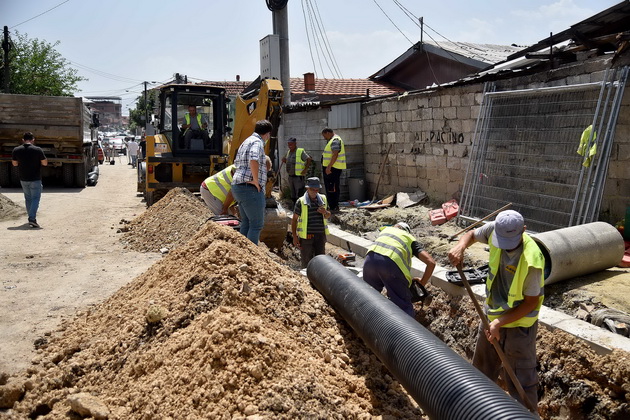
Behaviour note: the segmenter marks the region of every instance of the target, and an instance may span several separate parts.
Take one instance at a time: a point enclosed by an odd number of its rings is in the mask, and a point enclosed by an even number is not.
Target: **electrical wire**
[[[310,35],[308,30],[306,30],[307,40],[312,63],[313,65],[313,69],[316,69],[313,53],[311,45]],[[307,28],[307,24],[306,13],[304,6],[304,4],[305,0],[302,0],[301,2],[303,15],[304,19],[304,27]]]
[[[17,28],[15,27],[19,26],[45,14],[70,1],[71,0],[66,0],[61,3],[27,20],[13,26],[9,29]]]
[[[313,37],[315,49],[316,54],[321,71],[321,77],[325,78],[325,76],[323,66],[321,62],[321,54],[319,54],[318,49],[319,45],[319,41],[314,32],[312,35]],[[306,0],[305,0],[309,17],[310,25],[310,30],[313,30],[313,13],[310,7],[310,3]],[[309,26],[307,24],[306,30],[308,31],[309,30]],[[315,71],[316,73],[316,68]]]
[[[70,63],[83,70],[89,71],[102,77],[117,81],[124,82],[138,82],[142,83],[143,81],[139,80],[116,75],[99,70],[84,65],[69,59],[65,59]]]
[[[381,11],[398,31],[411,43],[409,44],[415,45],[415,43],[410,40],[404,33],[394,22],[379,4],[376,0],[373,0],[373,1],[378,7]]]
[[[343,77],[339,68],[337,64],[336,58],[333,51],[327,36],[327,33],[323,25],[323,20],[321,19],[321,15],[319,11],[317,0],[312,0],[315,4],[316,15],[318,18],[318,26],[320,30],[320,33],[324,42],[324,46],[325,46],[332,63],[333,67],[335,70],[337,77],[342,79]]]

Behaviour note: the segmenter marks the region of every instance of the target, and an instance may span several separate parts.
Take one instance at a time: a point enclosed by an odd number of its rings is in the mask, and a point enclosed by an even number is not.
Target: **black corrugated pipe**
[[[431,419],[536,419],[536,417],[416,321],[362,280],[329,256],[321,255],[311,260],[307,268],[308,278],[389,370]]]

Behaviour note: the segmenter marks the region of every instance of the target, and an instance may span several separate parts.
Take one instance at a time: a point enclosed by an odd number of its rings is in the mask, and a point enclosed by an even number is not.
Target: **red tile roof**
[[[404,91],[403,89],[395,87],[386,83],[373,81],[366,79],[315,79],[315,92],[309,92],[305,91],[304,78],[291,78],[291,89],[292,101],[297,102],[306,100],[309,101],[320,101],[365,96],[368,90],[370,97],[388,95]],[[233,96],[241,92],[253,82],[250,81],[206,81],[199,84],[221,87],[225,88],[228,95]]]

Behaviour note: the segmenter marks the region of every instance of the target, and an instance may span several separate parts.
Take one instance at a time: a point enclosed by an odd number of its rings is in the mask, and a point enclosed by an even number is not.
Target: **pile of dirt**
[[[181,188],[176,188],[171,190],[161,199],[156,203],[130,222],[124,220],[120,223],[124,225],[121,229],[124,233],[121,239],[126,248],[141,252],[163,252],[170,251],[186,243],[212,215],[206,205],[187,189]]]
[[[17,418],[48,413],[48,418],[65,418],[76,400],[91,395],[101,408],[109,411],[111,418],[245,418],[350,418],[370,418],[374,416],[392,416],[396,418],[419,418],[422,412],[378,361],[305,279],[284,266],[277,264],[264,247],[258,247],[231,229],[208,222],[191,241],[175,250],[102,304],[64,325],[41,350],[27,376],[10,380],[28,389],[23,399],[15,404],[12,412]]]
[[[15,219],[22,216],[26,215],[25,209],[14,202],[2,194],[0,194],[0,220],[8,220]]]

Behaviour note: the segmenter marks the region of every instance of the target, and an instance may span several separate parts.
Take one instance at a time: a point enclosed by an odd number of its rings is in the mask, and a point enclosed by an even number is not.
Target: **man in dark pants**
[[[370,247],[366,256],[363,269],[363,279],[375,289],[380,292],[385,287],[390,300],[409,315],[415,317],[410,288],[412,281],[416,281],[425,286],[432,275],[436,264],[434,260],[427,252],[422,249],[412,234],[409,225],[403,222],[399,222],[391,227],[386,227],[382,229],[373,246]],[[422,278],[412,278],[411,273],[411,263],[413,255],[427,265]]]
[[[307,192],[296,201],[291,226],[293,237],[293,244],[301,250],[301,262],[302,268],[306,268],[309,261],[315,256],[325,254],[326,235],[328,234],[327,219],[331,216],[331,212],[328,210],[326,197],[320,194],[321,185],[318,177],[312,177],[307,180],[306,186]]]
[[[346,169],[346,158],[344,142],[339,136],[335,134],[333,130],[329,128],[322,129],[322,135],[327,142],[322,155],[322,172],[326,189],[326,195],[332,212],[336,212],[339,210],[338,206],[340,190],[340,177],[343,169]]]
[[[286,169],[288,176],[288,181],[291,193],[291,200],[295,203],[304,193],[305,182],[304,177],[308,170],[312,161],[311,156],[302,148],[297,148],[297,140],[292,137],[287,140],[288,150],[286,155],[282,160],[286,165]]]
[[[36,216],[40,201],[42,191],[41,170],[41,166],[47,166],[48,162],[46,157],[41,148],[34,146],[35,138],[32,133],[26,132],[23,136],[23,144],[13,149],[12,154],[12,165],[18,167],[20,181],[24,192],[26,209],[28,214],[28,222],[31,227],[36,228],[40,227],[36,220]]]
[[[538,402],[537,390],[538,386],[536,343],[538,316],[544,297],[544,270],[545,260],[537,244],[525,231],[524,219],[520,213],[512,210],[507,210],[498,214],[494,221],[465,234],[449,252],[448,256],[453,266],[462,264],[465,249],[477,242],[489,244],[489,274],[486,280],[486,303],[485,308],[490,330],[484,331],[481,323],[472,364],[493,381],[497,381],[502,364],[500,359],[491,342],[497,340],[532,406],[536,407]],[[506,380],[509,393],[526,406],[519,395],[511,380]]]

